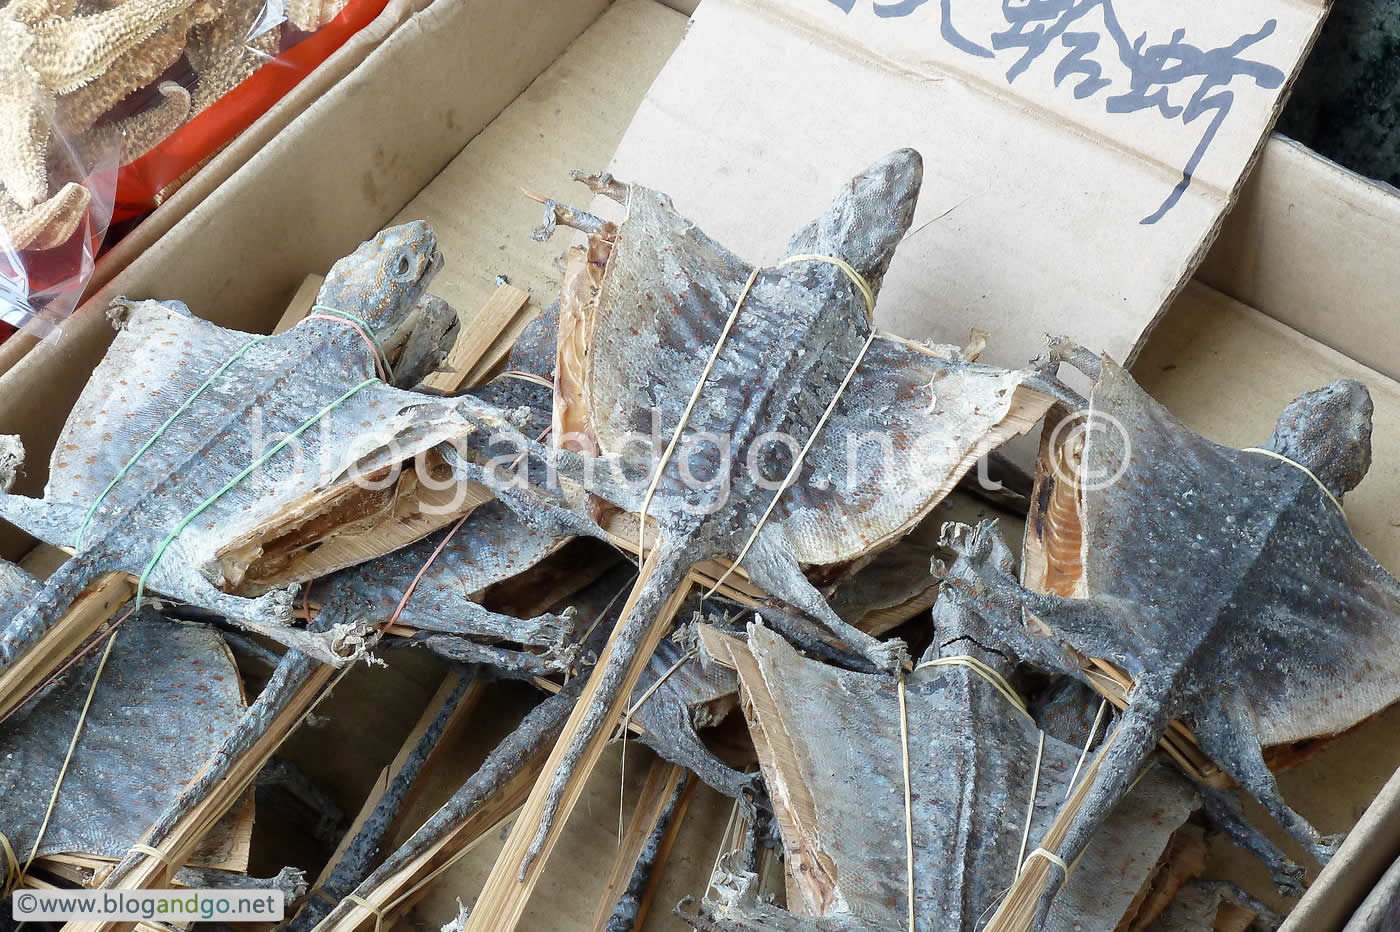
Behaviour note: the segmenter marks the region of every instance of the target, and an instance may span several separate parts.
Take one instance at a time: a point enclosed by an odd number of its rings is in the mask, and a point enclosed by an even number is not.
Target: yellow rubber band
[[[811,254],[799,254],[785,258],[778,263],[779,267],[802,261],[812,261],[830,264],[835,266],[843,272],[862,295],[866,304],[868,321],[873,320],[873,314],[875,301],[873,290],[865,278],[843,259],[834,256]]]
[[[137,843],[133,845],[128,849],[130,854],[144,854],[155,858],[170,867],[178,870],[181,865],[177,864],[173,856],[166,852],[158,848],[149,845]]]
[[[375,916],[375,930],[378,932],[381,928],[384,917],[382,912],[379,907],[367,900],[353,893],[345,896],[343,900],[351,902],[366,909]]]
[[[1244,452],[1261,454],[1286,463],[1307,475],[1336,507],[1345,519],[1344,509],[1340,500],[1312,471],[1302,464],[1288,457],[1271,450],[1255,447],[1251,447],[1241,450]]]
[[[908,736],[905,678],[902,671],[898,683],[904,787],[906,862],[906,873],[909,929],[914,932],[915,910],[913,827],[912,798]]]
[[[1036,857],[1040,857],[1057,867],[1068,877],[1071,867],[1065,861],[1056,854],[1044,848],[1038,847],[1027,856],[1026,863]]]
[[[0,899],[6,897],[20,881],[22,876],[22,869],[14,850],[5,834],[0,831],[0,849],[5,857],[5,870],[3,882],[0,882]]]
[[[915,672],[924,668],[942,666],[963,666],[972,670],[990,684],[1019,712],[1034,723],[1024,701],[1004,677],[984,662],[968,655],[958,655],[922,662],[915,667]]]

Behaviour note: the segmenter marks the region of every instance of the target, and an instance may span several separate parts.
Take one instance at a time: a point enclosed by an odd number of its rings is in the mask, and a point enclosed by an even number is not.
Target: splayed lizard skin
[[[749,898],[708,905],[713,929],[818,929],[829,927],[892,930],[907,929],[908,890],[904,826],[904,776],[897,688],[885,677],[847,671],[805,658],[762,625],[752,625],[748,644],[756,665],[739,671],[751,727],[774,752],[760,755],[783,839],[789,878],[789,914]],[[966,665],[945,665],[916,669],[907,679],[906,696],[915,859],[913,893],[916,932],[972,931],[984,920],[1017,873],[1028,804],[1035,792],[1028,853],[1064,800],[1081,750],[1047,736],[1036,777],[1039,728]],[[1167,768],[1152,766],[1094,841],[1049,920],[1056,931],[1115,928],[1153,871],[1171,836],[1198,804],[1190,784]],[[1013,664],[982,644],[992,642],[976,618],[945,599],[934,608],[936,639],[923,659],[971,655],[1007,677]]]
[[[690,415],[676,456],[666,464],[648,512],[661,532],[655,564],[628,617],[618,627],[608,664],[597,670],[598,700],[576,717],[573,739],[554,773],[541,824],[523,869],[543,845],[571,772],[599,730],[662,603],[700,560],[738,555],[791,465],[786,446],[761,443],[775,431],[806,443],[860,351],[872,326],[862,294],[837,266],[805,260],[759,271]],[[1049,401],[1025,386],[1036,373],[995,369],[884,338],[874,341],[802,464],[802,474],[787,490],[742,563],[752,581],[767,593],[810,614],[847,642],[875,669],[892,671],[905,657],[901,644],[878,641],[842,622],[803,575],[802,563],[843,563],[899,538],[942,498],[981,453],[1039,419]],[[583,181],[628,207],[628,218],[618,227],[551,200],[543,234],[560,221],[590,233],[589,246],[573,249],[561,309],[559,370],[556,375],[556,442],[572,439],[617,463],[636,432],[649,437],[655,414],[663,441],[671,435],[753,267],[723,248],[674,210],[665,194],[595,175]],[[851,180],[818,219],[791,238],[787,252],[841,257],[877,292],[895,249],[910,224],[922,176],[921,158],[913,150],[898,150]],[[650,463],[642,465],[642,482],[594,480],[591,490],[626,511],[640,512]],[[861,462],[858,482],[846,483],[847,444],[875,432],[891,439],[890,456]],[[726,463],[715,444],[696,441],[707,436],[725,438],[735,453]],[[763,483],[746,468],[750,451],[760,465]]]
[[[1089,412],[1115,417],[1127,430],[1092,431],[1073,480],[1083,486],[1078,508],[1036,507],[1027,526],[1027,573],[1049,592],[1020,586],[1002,541],[990,532],[968,557],[979,565],[980,581],[962,592],[985,612],[1001,612],[1008,637],[1025,635],[1018,650],[1039,653],[1037,663],[1084,675],[1061,648],[1111,661],[1134,678],[1130,703],[1097,778],[1058,852],[1066,860],[1077,856],[1173,719],[1188,725],[1203,750],[1320,860],[1326,862],[1341,839],[1322,835],[1285,803],[1262,754],[1263,747],[1337,734],[1399,699],[1400,584],[1353,538],[1343,515],[1319,484],[1338,499],[1360,482],[1370,464],[1371,399],[1361,383],[1343,380],[1301,396],[1283,411],[1266,448],[1297,462],[1213,444],[1183,426],[1114,363],[1062,342],[1052,349],[1097,380],[1088,403]],[[1065,580],[1034,568],[1032,557],[1071,537],[1078,540],[1081,570]],[[1106,488],[1076,478],[1123,463],[1127,468]],[[1036,501],[1055,500],[1054,475],[1042,467]],[[1022,620],[1036,620],[1042,637],[1031,637]],[[1297,877],[1275,875],[1275,882],[1290,886]],[[1043,902],[1055,895],[1053,879]]]
[[[231,731],[245,709],[234,661],[216,631],[172,622],[145,611],[122,623],[104,668],[38,854],[77,852],[103,857],[122,857]],[[22,858],[32,849],[100,660],[96,652],[0,725],[0,828]],[[41,584],[14,566],[0,563],[0,605],[12,607],[35,596]]]
[[[0,670],[12,664],[59,619],[77,595],[104,571],[142,572],[162,540],[186,516],[286,435],[375,374],[374,353],[353,328],[331,320],[309,320],[248,350],[182,412],[107,495],[78,541],[86,513],[118,471],[199,386],[253,336],[192,318],[182,304],[118,301],[114,310],[126,322],[66,422],[54,452],[44,499],[0,496],[0,516],[54,545],[76,545],[77,553],[0,633]],[[480,427],[454,403],[374,381],[333,409],[302,436],[228,491],[178,535],[150,573],[147,589],[222,614],[284,640],[289,636],[290,589],[274,589],[252,598],[234,595],[249,567],[220,560],[221,548],[257,530],[295,503],[331,488],[348,488],[371,505],[391,508],[393,491],[368,492],[350,485],[353,476],[371,474]],[[414,325],[432,326],[446,344],[452,333],[417,307],[424,288],[441,261],[431,229],[420,221],[387,230],[335,264],[318,295],[318,303],[359,315],[370,323],[389,354],[402,347]],[[424,376],[421,366],[438,357],[421,355],[395,374],[406,385]],[[315,544],[315,525],[300,546]]]

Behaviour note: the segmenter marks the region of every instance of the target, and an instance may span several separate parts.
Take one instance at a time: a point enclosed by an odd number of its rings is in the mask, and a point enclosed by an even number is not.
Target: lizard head
[[[432,228],[422,220],[385,229],[333,265],[317,295],[316,303],[321,306],[355,315],[368,323],[391,358],[407,340],[419,316],[414,310],[430,281],[443,264]]]
[[[845,259],[877,292],[896,248],[912,221],[922,181],[922,158],[915,149],[905,148],[893,151],[847,182],[818,218],[799,231],[789,242],[788,255],[809,254],[828,255]]]
[[[1267,447],[1307,467],[1338,498],[1358,485],[1370,467],[1372,454],[1371,442],[1373,403],[1366,387],[1360,381],[1345,379],[1303,394],[1288,405],[1280,415]]]

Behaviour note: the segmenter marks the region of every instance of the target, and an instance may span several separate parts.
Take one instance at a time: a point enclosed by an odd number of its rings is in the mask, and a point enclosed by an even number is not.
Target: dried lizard
[[[1042,664],[1085,676],[1080,659],[1105,658],[1134,679],[1127,709],[1090,792],[1057,854],[1076,858],[1174,718],[1188,725],[1206,755],[1224,769],[1320,861],[1328,860],[1341,837],[1323,835],[1283,801],[1262,748],[1337,734],[1400,699],[1400,678],[1393,676],[1400,586],[1352,536],[1340,507],[1341,497],[1360,482],[1370,464],[1371,399],[1361,383],[1343,380],[1301,396],[1285,409],[1265,447],[1242,451],[1211,443],[1182,425],[1113,362],[1061,341],[1053,350],[1096,381],[1086,411],[1111,427],[1080,434],[1047,430],[1026,544],[1024,586],[1013,576],[1015,561],[994,531],[970,536],[964,553],[980,567],[978,584],[959,588],[981,611],[1002,616],[1005,633]],[[1054,871],[1039,912],[1043,916],[1061,880]],[[1285,889],[1296,884],[1296,874],[1274,875]]]

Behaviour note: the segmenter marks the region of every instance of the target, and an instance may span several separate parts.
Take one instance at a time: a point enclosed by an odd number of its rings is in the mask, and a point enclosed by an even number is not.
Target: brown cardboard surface
[[[839,184],[893,147],[911,146],[923,153],[926,180],[914,223],[887,276],[877,312],[881,325],[906,336],[959,344],[973,326],[991,331],[986,361],[1019,365],[1039,351],[1043,331],[1061,331],[1124,359],[1194,268],[1272,121],[1285,82],[1309,46],[1326,6],[1309,2],[1159,4],[1146,0],[1080,5],[1070,14],[1053,5],[874,3],[870,0],[707,0],[697,8],[688,35],[648,95],[617,151],[615,174],[665,190],[705,231],[742,255],[777,261],[788,237],[815,216]],[[1114,42],[1164,43],[1186,21],[1191,43],[1211,49],[1240,39],[1243,58],[1277,67],[1271,90],[1239,77],[1228,83],[1234,106],[1201,159],[1180,202],[1148,224],[1178,183],[1215,112],[1186,123],[1142,102],[1129,88],[1134,77],[1121,61],[1135,58]],[[1147,82],[1168,108],[1184,104],[1198,86],[1194,78],[1181,85]],[[1036,35],[1043,36],[1044,55],[1034,56]],[[1252,45],[1239,37],[1268,32]]]
[[[1364,481],[1345,500],[1348,519],[1359,540],[1392,573],[1400,571],[1400,526],[1393,503],[1400,497],[1400,384],[1276,321],[1197,282],[1191,282],[1173,306],[1132,370],[1144,386],[1187,424],[1215,441],[1240,446],[1266,441],[1279,411],[1298,394],[1339,378],[1357,378],[1369,387],[1375,406],[1372,469]],[[1333,743],[1311,761],[1277,775],[1285,799],[1324,832],[1349,831],[1400,763],[1400,707],[1393,707]],[[1214,844],[1209,874],[1236,881],[1278,909],[1288,907],[1273,891],[1263,866],[1222,838]],[[1376,877],[1396,854],[1397,836],[1381,839],[1372,834],[1366,844],[1348,845],[1360,858],[1349,871],[1339,855],[1332,875],[1364,895],[1363,869]],[[1322,922],[1334,898],[1322,889],[1308,899],[1307,922],[1293,927],[1311,932],[1340,928],[1350,910]],[[1277,828],[1253,801],[1246,809],[1255,823],[1269,832],[1299,863],[1312,864],[1297,845]],[[1389,815],[1383,824],[1393,826],[1398,818]]]
[[[1400,291],[1400,199],[1390,187],[1368,181],[1280,136],[1267,143],[1259,163],[1197,277],[1211,286],[1392,377],[1400,379],[1400,331],[1392,325],[1395,297]]]

